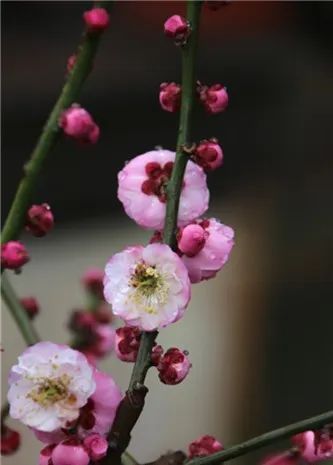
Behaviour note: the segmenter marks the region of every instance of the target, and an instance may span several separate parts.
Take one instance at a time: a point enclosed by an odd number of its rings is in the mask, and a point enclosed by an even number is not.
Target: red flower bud
[[[209,87],[200,85],[198,89],[199,93],[199,97],[201,102],[208,113],[215,114],[219,113],[223,111],[227,108],[229,99],[226,88],[220,84],[216,84]]]
[[[18,270],[25,264],[29,261],[28,253],[25,247],[21,242],[17,241],[10,241],[1,245],[1,267],[14,270]]]
[[[39,312],[39,305],[37,299],[34,297],[25,297],[20,299],[20,302],[22,306],[26,311],[30,319],[33,319]]]
[[[183,17],[179,15],[173,15],[166,20],[164,24],[164,32],[166,36],[174,39],[177,44],[184,44],[186,41],[190,33],[190,29],[188,21]]]
[[[169,112],[175,112],[179,110],[181,101],[181,86],[173,82],[171,83],[162,83],[160,86],[160,90],[159,99],[162,109]]]
[[[103,8],[92,8],[91,10],[84,12],[83,17],[89,32],[101,32],[108,27],[110,22],[110,18],[108,12]]]
[[[159,377],[161,381],[165,384],[174,385],[179,383],[184,380],[188,373],[190,368],[191,368],[191,364],[187,356],[187,353],[181,351],[177,348],[169,348],[161,358],[157,367],[159,373]]]
[[[194,161],[204,169],[207,171],[214,170],[222,165],[223,159],[223,154],[221,146],[218,143],[217,139],[212,139],[208,140],[202,140],[196,148],[193,157]]]
[[[1,455],[8,455],[13,453],[17,451],[20,446],[21,441],[20,434],[16,431],[11,429],[4,425],[3,425],[1,429]]]
[[[64,111],[61,115],[59,119],[59,125],[63,130],[66,135],[76,140],[81,143],[88,143],[93,144],[97,142],[99,138],[100,132],[99,128],[96,124],[91,116],[86,110],[82,108],[78,104],[74,104]]]
[[[53,228],[54,224],[54,219],[53,214],[50,207],[47,203],[44,203],[40,205],[32,205],[29,209],[27,213],[26,230],[30,232],[37,237],[41,237],[45,235]]]
[[[209,435],[205,435],[200,437],[194,441],[189,445],[189,459],[197,457],[202,457],[210,455],[215,453],[224,449],[222,445],[215,437]]]

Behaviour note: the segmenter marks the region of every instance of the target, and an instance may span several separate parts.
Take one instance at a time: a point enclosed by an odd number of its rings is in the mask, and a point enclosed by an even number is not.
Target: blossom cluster
[[[73,335],[73,340],[71,346],[84,354],[92,365],[96,366],[98,361],[111,353],[114,347],[115,331],[112,325],[113,316],[110,307],[106,303],[103,296],[103,283],[104,271],[98,268],[90,268],[84,274],[81,280],[87,294],[88,303],[86,307],[74,310],[69,319],[68,326]]]

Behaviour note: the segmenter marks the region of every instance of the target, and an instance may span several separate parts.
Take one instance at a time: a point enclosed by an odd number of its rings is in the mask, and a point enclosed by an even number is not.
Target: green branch
[[[17,297],[14,290],[11,285],[5,273],[4,273],[2,277],[1,284],[1,292],[3,299],[7,306],[9,311],[14,319],[27,345],[32,345],[40,341],[40,339],[27,313],[23,307]]]
[[[42,132],[32,153],[29,161],[24,169],[25,174],[19,185],[13,202],[2,231],[2,243],[15,239],[19,236],[24,225],[27,210],[31,203],[37,181],[46,159],[50,151],[58,138],[59,132],[58,120],[62,112],[78,99],[83,84],[92,69],[93,62],[100,39],[101,33],[87,33],[86,31],[78,51],[75,65],[73,69],[69,74],[66,82],[56,103],[47,120]],[[98,4],[106,9],[110,8],[111,1],[102,1]]]
[[[172,174],[167,189],[167,196],[166,217],[163,238],[164,242],[174,248],[176,233],[180,194],[185,170],[188,159],[188,154],[182,149],[191,144],[191,129],[196,87],[196,76],[195,74],[200,14],[202,1],[188,1],[187,18],[191,27],[191,33],[187,43],[183,48],[182,53],[182,80],[181,87],[182,91],[179,128],[178,134],[176,156]]]
[[[309,430],[316,430],[332,422],[333,422],[333,412],[332,410],[320,415],[312,417],[272,431],[268,432],[222,451],[205,457],[196,458],[187,462],[186,465],[207,465],[220,464],[227,461],[246,454],[257,449],[265,447],[280,440],[288,438],[296,434]]]

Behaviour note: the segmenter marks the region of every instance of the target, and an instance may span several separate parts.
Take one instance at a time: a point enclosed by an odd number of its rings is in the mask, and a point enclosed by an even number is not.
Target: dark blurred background
[[[235,442],[268,429],[333,408],[333,290],[333,214],[332,160],[333,146],[332,116],[333,100],[332,64],[333,2],[245,2],[237,1],[215,12],[203,8],[197,79],[208,84],[220,82],[227,86],[230,98],[229,109],[221,115],[210,116],[197,111],[194,133],[197,140],[214,136],[220,140],[225,156],[224,167],[209,176],[213,213],[223,211],[223,220],[240,226],[241,238],[249,234],[258,237],[256,255],[248,262],[240,257],[240,267],[234,271],[233,280],[257,271],[265,261],[269,278],[259,281],[258,288],[265,286],[265,305],[258,306],[245,296],[244,311],[253,312],[253,317],[246,315],[247,324],[240,334],[254,348],[248,368],[249,377],[244,383],[237,407],[237,424],[228,440]],[[125,161],[158,145],[172,149],[176,141],[177,116],[161,111],[158,102],[159,84],[164,81],[180,81],[180,53],[162,33],[163,22],[171,14],[185,12],[184,2],[119,1],[113,5],[110,30],[103,37],[93,71],[84,87],[80,102],[92,113],[102,130],[101,141],[95,146],[82,149],[67,140],[60,140],[53,151],[35,197],[36,202],[47,201],[53,207],[59,228],[69,232],[78,225],[89,224],[89,234],[93,234],[92,221],[127,222],[116,196],[116,176]],[[68,56],[74,52],[82,26],[81,13],[91,5],[86,2],[14,2],[4,1],[2,5],[2,213],[5,218],[26,161],[62,85]],[[244,464],[256,463],[256,454],[243,460]],[[245,242],[244,249],[251,247],[251,241]],[[182,420],[186,428],[186,414]]]

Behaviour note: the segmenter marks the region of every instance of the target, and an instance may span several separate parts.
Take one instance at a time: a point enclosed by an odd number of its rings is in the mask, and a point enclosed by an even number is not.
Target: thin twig
[[[240,444],[231,447],[227,449],[205,457],[196,458],[187,462],[186,465],[208,465],[219,464],[246,454],[257,449],[265,447],[271,444],[305,431],[318,429],[332,422],[333,422],[333,410],[323,413],[323,414],[306,419],[277,429],[263,434],[257,437],[248,440]]]
[[[1,242],[4,243],[17,238],[19,236],[24,225],[26,212],[31,202],[33,194],[35,190],[38,178],[48,155],[55,143],[59,134],[59,128],[58,121],[62,111],[68,107],[78,99],[83,84],[92,69],[93,60],[97,50],[100,39],[101,33],[97,32],[91,33],[85,32],[81,45],[78,52],[74,68],[68,75],[67,79],[59,97],[47,120],[42,132],[32,153],[30,160],[26,165],[24,169],[25,174],[20,183],[3,228]],[[111,1],[101,1],[97,3],[107,9],[110,8]]]
[[[40,339],[27,313],[22,306],[13,289],[9,280],[5,272],[2,277],[1,284],[1,292],[3,299],[7,306],[9,311],[14,319],[19,329],[19,330],[27,345],[32,345],[40,341]]]

